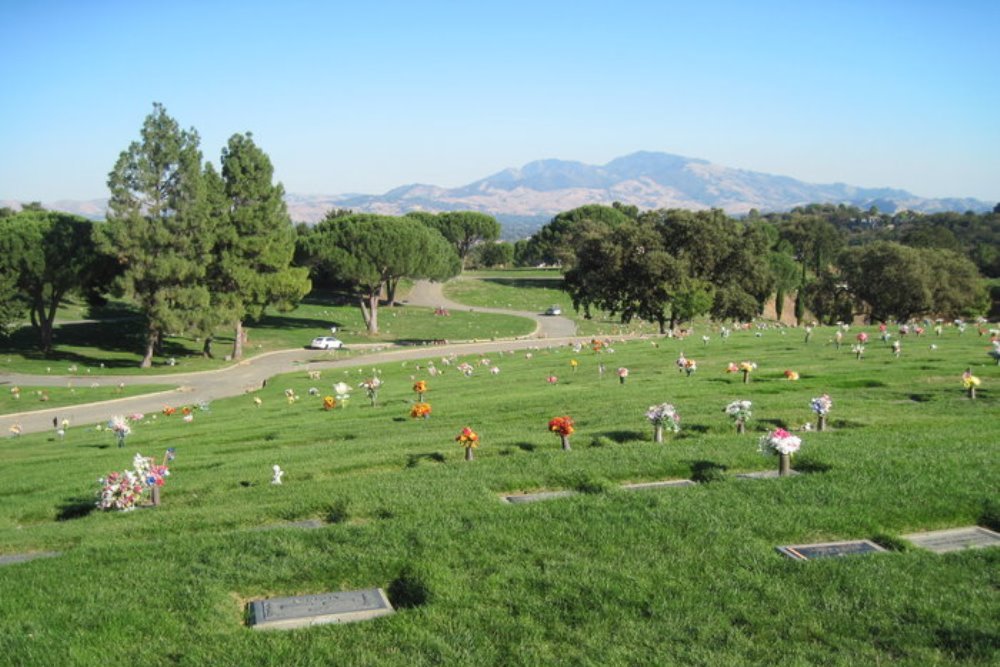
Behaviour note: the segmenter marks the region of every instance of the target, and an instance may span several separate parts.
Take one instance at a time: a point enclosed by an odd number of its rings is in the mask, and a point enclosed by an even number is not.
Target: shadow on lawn
[[[438,452],[433,452],[429,453],[413,454],[408,456],[406,468],[413,468],[418,466],[424,460],[440,463],[444,463],[446,460],[445,454]]]
[[[82,518],[90,514],[96,508],[95,501],[91,498],[72,498],[65,501],[57,508],[58,512],[56,516],[56,521],[66,521],[74,519]]]
[[[695,461],[685,461],[691,466],[691,480],[700,483],[707,483],[721,481],[725,479],[725,474],[728,469],[725,465],[706,460],[699,460]]]
[[[494,277],[481,279],[483,282],[512,287],[525,288],[560,289],[563,284],[562,276],[555,276],[551,278],[514,278]]]

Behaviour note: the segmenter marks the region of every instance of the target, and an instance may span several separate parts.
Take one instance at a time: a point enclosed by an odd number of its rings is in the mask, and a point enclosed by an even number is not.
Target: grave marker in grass
[[[859,555],[886,551],[884,548],[867,539],[850,541],[778,546],[776,550],[787,557],[798,560],[809,560]]]
[[[978,526],[908,534],[901,537],[917,546],[931,551],[935,553],[945,553],[973,548],[982,548],[994,546],[1000,546],[1000,533]]]
[[[356,622],[394,613],[393,607],[381,588],[368,589],[259,600],[253,601],[250,605],[250,625],[257,630],[280,629],[291,629],[326,624]]]

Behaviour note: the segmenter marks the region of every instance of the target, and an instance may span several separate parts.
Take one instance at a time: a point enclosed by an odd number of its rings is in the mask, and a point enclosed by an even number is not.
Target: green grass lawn
[[[554,304],[563,308],[563,315],[574,320],[577,326],[577,333],[582,336],[626,335],[633,333],[655,333],[659,330],[655,324],[635,321],[623,326],[619,318],[615,318],[600,310],[592,310],[592,319],[587,319],[573,309],[571,297],[561,288],[563,274],[557,270],[531,270],[485,271],[465,272],[460,279],[448,282],[444,287],[444,293],[450,299],[460,303],[482,307],[513,309],[541,313]]]
[[[876,342],[862,362],[827,343],[833,332],[819,329],[807,346],[798,331],[735,332],[730,339],[613,343],[614,353],[558,348],[445,361],[433,358],[442,375],[430,376],[427,362],[384,364],[377,408],[356,388],[347,408],[323,411],[320,398],[341,378],[356,386],[373,369],[327,370],[319,381],[297,374],[273,379],[261,393],[215,402],[190,422],[157,414],[136,425],[122,450],[107,431],[73,427],[62,442],[43,434],[0,440],[0,554],[56,549],[64,555],[0,568],[0,649],[8,665],[438,665],[723,665],[996,664],[1000,658],[1000,548],[935,555],[901,543],[901,533],[984,523],[998,528],[1000,370],[986,355],[987,339],[949,329],[939,338],[906,339],[900,360]],[[252,599],[373,587],[386,587],[399,613],[371,622],[258,633],[245,625],[246,603]],[[159,457],[168,446],[178,450],[159,508],[123,513],[92,512],[98,477],[128,467],[135,452]],[[763,430],[815,421],[808,402],[826,391],[833,401],[829,432],[800,432],[805,444],[792,462],[802,475],[778,480],[735,480],[730,473],[778,466],[755,451]],[[776,554],[775,545],[854,538],[872,538],[893,549],[889,554],[795,563]],[[649,404],[671,401],[681,414],[683,430],[658,446],[643,415]],[[582,491],[573,497],[526,505],[507,505],[499,497],[508,492],[566,488]],[[747,434],[738,437],[721,408],[734,399],[753,400],[754,419]],[[620,482],[696,477],[712,481],[694,487],[625,492]],[[564,413],[576,418],[572,452],[562,452],[546,421]],[[427,379],[430,420],[409,419],[414,379]],[[474,462],[465,462],[454,437],[467,425],[483,437]],[[983,379],[976,401],[968,400],[958,377],[968,365]],[[747,386],[723,368],[746,358],[760,364]],[[257,529],[309,517],[329,522],[319,530]],[[673,361],[682,350],[699,365],[691,378],[678,373]],[[268,484],[274,463],[287,471],[283,486]],[[464,360],[476,368],[468,378],[454,368]],[[632,371],[624,385],[613,376],[619,366]],[[798,383],[783,379],[786,368],[802,374]],[[289,404],[283,390],[294,389],[301,399]]]
[[[174,386],[168,383],[157,385],[150,384],[140,385],[125,384],[119,385],[103,383],[98,379],[87,377],[80,377],[62,386],[26,386],[22,387],[4,386],[0,392],[0,415],[63,407],[74,405],[118,399],[156,392],[173,390]]]
[[[330,335],[330,327],[336,325],[339,337],[350,347],[381,343],[407,344],[439,339],[456,340],[486,339],[530,335],[536,324],[524,318],[505,315],[478,315],[467,312],[454,312],[448,317],[435,316],[432,309],[407,307],[379,308],[380,333],[374,337],[367,333],[358,308],[353,305],[341,305],[333,295],[318,294],[309,297],[296,309],[288,313],[269,313],[258,323],[249,325],[249,343],[245,351],[248,356],[281,349],[305,348],[315,336]],[[140,318],[123,319],[120,309],[108,320],[66,323],[56,328],[54,353],[46,358],[37,351],[35,334],[27,326],[18,330],[6,341],[0,341],[0,372],[72,374],[72,368],[89,375],[114,374],[149,374],[138,367],[144,348],[144,330]],[[214,360],[202,356],[202,341],[174,335],[165,340],[163,352],[154,358],[154,373],[186,372],[216,369],[229,365],[224,357],[232,351],[232,329],[219,329],[213,346]]]

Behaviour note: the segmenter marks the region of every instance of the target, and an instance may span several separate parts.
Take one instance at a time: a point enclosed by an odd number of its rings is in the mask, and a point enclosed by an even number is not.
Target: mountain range
[[[901,189],[859,187],[841,183],[813,184],[787,177],[717,165],[707,161],[659,152],[637,152],[600,165],[552,159],[535,161],[518,168],[511,168],[454,189],[422,184],[405,185],[381,194],[310,195],[286,194],[286,201],[293,221],[315,223],[331,208],[396,215],[412,211],[478,210],[495,216],[504,225],[504,238],[527,236],[558,213],[587,204],[621,202],[643,209],[676,208],[695,209],[718,208],[736,216],[757,208],[760,212],[783,211],[811,203],[843,203],[867,209],[873,206],[888,214],[902,209],[927,213],[945,211],[989,211],[994,204],[971,198],[926,199]],[[103,217],[106,200],[52,202],[45,207],[95,218]]]

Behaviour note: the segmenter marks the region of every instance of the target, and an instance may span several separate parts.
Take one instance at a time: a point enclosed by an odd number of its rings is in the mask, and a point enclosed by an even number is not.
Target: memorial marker
[[[800,560],[808,560],[826,558],[832,558],[865,554],[886,551],[884,548],[868,540],[846,541],[798,545],[788,545],[775,547],[778,552],[790,558]]]
[[[0,555],[0,566],[20,563],[42,558],[56,557],[63,554],[60,552],[50,551],[52,552],[37,552],[17,554]]]
[[[628,484],[621,485],[624,490],[639,490],[660,488],[679,487],[693,486],[697,484],[689,479],[678,479],[674,480],[669,480]]]
[[[575,495],[574,491],[565,490],[561,491],[556,491],[532,493],[528,494],[510,495],[503,498],[506,502],[513,504],[520,504],[547,500]]]
[[[1000,533],[978,526],[960,528],[909,534],[902,537],[917,546],[931,551],[935,553],[945,553],[973,548],[983,548],[993,546],[1000,546]]]
[[[778,478],[780,475],[780,471],[776,470],[768,470],[764,471],[759,471],[737,474],[736,477],[742,479],[763,479]],[[793,476],[802,474],[794,470],[789,470],[788,475]]]
[[[279,629],[292,629],[324,624],[345,623],[365,620],[394,613],[394,609],[381,587],[361,590],[269,599],[252,601],[250,605],[251,625],[256,630]]]

